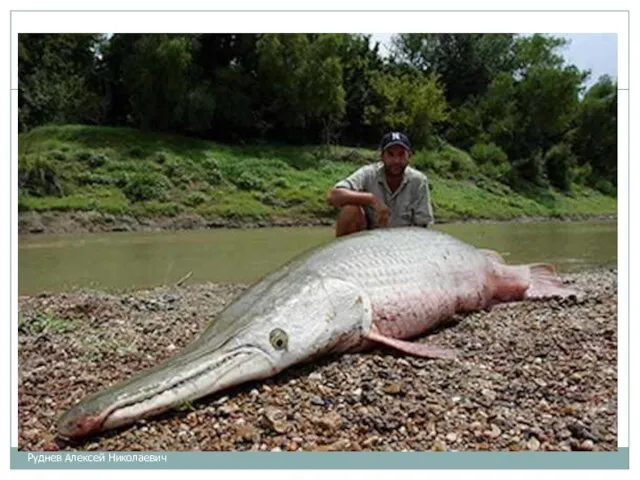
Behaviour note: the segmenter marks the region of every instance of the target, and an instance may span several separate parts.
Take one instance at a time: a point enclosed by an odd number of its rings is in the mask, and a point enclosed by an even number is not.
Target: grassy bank
[[[341,147],[231,146],[175,136],[146,133],[131,129],[77,126],[41,127],[19,137],[19,212],[97,212],[115,217],[126,216],[145,218],[196,215],[205,219],[228,221],[268,222],[277,219],[287,219],[293,222],[328,221],[337,213],[325,203],[326,192],[337,180],[376,158],[375,151]],[[451,221],[465,219],[512,219],[520,217],[582,217],[616,215],[616,198],[576,185],[570,196],[548,189],[533,190],[526,194],[515,192],[507,186],[481,174],[470,156],[449,146],[444,146],[440,151],[416,152],[415,165],[429,174],[436,221]]]

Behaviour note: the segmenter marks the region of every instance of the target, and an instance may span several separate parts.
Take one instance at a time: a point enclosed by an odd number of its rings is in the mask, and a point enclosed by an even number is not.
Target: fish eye
[[[287,348],[288,340],[288,336],[286,332],[281,329],[276,329],[272,330],[269,337],[271,345],[277,350],[283,350]]]

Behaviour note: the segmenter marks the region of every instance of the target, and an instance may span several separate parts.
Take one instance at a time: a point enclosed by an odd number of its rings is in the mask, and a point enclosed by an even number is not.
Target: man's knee
[[[341,208],[338,217],[336,227],[336,236],[348,235],[349,234],[366,229],[367,225],[366,217],[363,207],[356,205],[346,205]]]

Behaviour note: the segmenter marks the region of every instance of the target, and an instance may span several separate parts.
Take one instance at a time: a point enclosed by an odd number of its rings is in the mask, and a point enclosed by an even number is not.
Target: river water
[[[26,236],[19,239],[18,278],[20,295],[65,291],[80,288],[106,289],[110,291],[173,284],[191,272],[187,283],[213,282],[224,283],[251,283],[277,268],[299,253],[332,240],[334,231],[328,227],[239,229],[222,229],[172,232]],[[592,268],[617,266],[617,225],[615,221],[593,221],[577,222],[545,221],[520,223],[475,223],[439,225],[435,227],[481,248],[490,248],[503,254],[507,263],[550,262],[561,272],[573,272]]]

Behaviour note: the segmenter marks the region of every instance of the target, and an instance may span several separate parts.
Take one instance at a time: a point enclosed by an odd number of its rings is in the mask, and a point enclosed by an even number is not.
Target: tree
[[[177,35],[154,35],[142,35],[134,44],[132,54],[125,59],[123,66],[123,79],[130,96],[132,114],[137,124],[143,128],[164,131],[180,128],[185,109],[187,95],[193,84],[189,79],[189,71],[192,60],[192,45],[189,37]]]
[[[379,141],[378,132],[364,121],[366,106],[370,104],[374,95],[373,88],[373,83],[376,73],[383,70],[384,63],[378,52],[379,44],[370,45],[371,36],[361,35],[343,35],[343,41],[340,46],[339,55],[343,73],[343,87],[345,94],[345,111],[343,129],[343,140],[357,144],[364,145]]]
[[[260,95],[257,109],[261,122],[263,135],[270,132],[276,137],[295,142],[323,140],[333,136],[345,111],[345,95],[342,76],[342,67],[338,53],[342,40],[341,35],[317,34],[313,35],[297,34],[266,34],[260,36],[256,44],[258,57],[257,75]]]
[[[586,93],[576,117],[576,127],[571,133],[572,146],[577,156],[580,165],[590,164],[592,172],[588,181],[593,185],[598,185],[606,190],[612,190],[617,183],[617,85],[609,76],[602,76]]]
[[[101,60],[102,70],[105,85],[106,123],[113,125],[127,125],[133,122],[130,93],[125,82],[124,73],[124,65],[127,59],[134,50],[135,45],[142,35],[138,34],[114,34],[108,40],[104,46]]]
[[[103,118],[103,92],[98,70],[98,51],[103,39],[101,35],[70,34],[21,34],[18,39],[19,115],[20,130],[24,131],[38,125],[49,123],[100,123]]]
[[[519,36],[515,38],[512,47],[512,70],[517,77],[521,77],[532,68],[545,68],[552,69],[561,68],[564,62],[563,57],[556,51],[567,44],[566,39],[549,35],[535,34],[533,35]]]
[[[260,36],[256,44],[258,59],[257,69],[258,87],[260,94],[260,102],[258,106],[258,114],[261,121],[263,135],[273,130],[281,135],[285,132],[291,133],[297,130],[298,134],[305,126],[304,112],[300,107],[302,100],[302,78],[307,59],[309,40],[305,34],[290,34],[284,35],[266,34]]]
[[[388,74],[377,74],[373,80],[374,101],[365,109],[365,122],[376,127],[380,133],[387,130],[397,129],[406,131],[414,140],[417,145],[425,144],[434,131],[434,125],[447,119],[447,105],[442,88],[434,74],[426,76],[420,74],[416,75],[406,74],[399,77]]]
[[[302,73],[303,90],[302,97],[306,124],[312,128],[317,125],[320,132],[323,143],[333,143],[342,118],[345,112],[345,93],[343,85],[343,72],[340,58],[337,54],[344,39],[343,35],[323,34],[316,37],[309,46],[308,53],[308,58]]]
[[[511,49],[513,42],[513,35],[509,34],[400,34],[392,39],[394,58],[396,62],[408,64],[425,73],[437,73],[441,79],[444,86],[447,101],[454,108],[459,106],[471,97],[483,95],[491,82],[499,72],[512,69],[513,56]]]

